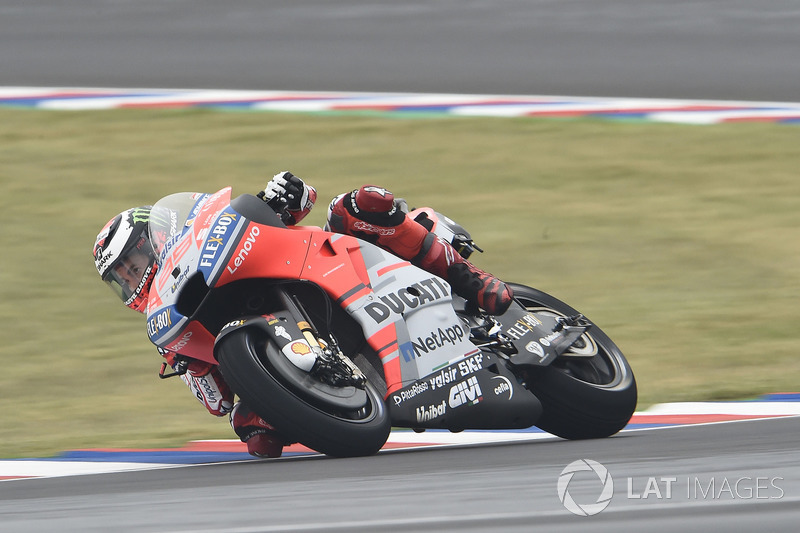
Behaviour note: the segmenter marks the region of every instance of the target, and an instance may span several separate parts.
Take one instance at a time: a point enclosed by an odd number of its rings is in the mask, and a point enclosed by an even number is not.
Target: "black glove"
[[[259,196],[274,209],[279,209],[284,207],[290,210],[298,210],[306,206],[309,200],[309,187],[298,177],[287,171],[283,171],[274,176]]]
[[[290,225],[296,224],[309,213],[313,206],[317,196],[316,190],[298,177],[287,171],[283,171],[272,178],[265,189],[259,193],[258,197],[264,201],[275,211],[280,214],[283,221]]]

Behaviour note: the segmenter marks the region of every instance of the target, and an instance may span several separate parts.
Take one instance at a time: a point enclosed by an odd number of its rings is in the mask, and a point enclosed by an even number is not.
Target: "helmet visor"
[[[129,248],[121,254],[119,258],[106,274],[104,280],[126,305],[129,305],[147,289],[147,283],[154,269],[155,260],[153,251],[145,229]]]

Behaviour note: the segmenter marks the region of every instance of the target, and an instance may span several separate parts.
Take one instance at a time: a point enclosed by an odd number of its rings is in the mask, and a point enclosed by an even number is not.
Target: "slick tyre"
[[[637,403],[637,388],[633,372],[621,351],[601,329],[594,325],[580,340],[575,354],[564,354],[549,366],[534,374],[528,384],[529,388],[542,403],[544,413],[536,425],[547,432],[568,439],[584,439],[608,437],[620,431],[629,422]],[[531,312],[563,316],[575,315],[579,312],[554,297],[533,288],[517,284],[511,284],[516,299]]]
[[[367,456],[377,453],[387,440],[391,427],[388,412],[380,394],[370,384],[356,395],[318,383],[313,387],[313,393],[303,393],[309,388],[291,371],[287,371],[283,354],[259,330],[245,327],[222,338],[216,348],[220,369],[225,379],[236,394],[290,442],[298,442],[326,455],[337,457]],[[341,401],[341,396],[360,398],[355,404]],[[309,380],[308,374],[302,373],[304,379]]]

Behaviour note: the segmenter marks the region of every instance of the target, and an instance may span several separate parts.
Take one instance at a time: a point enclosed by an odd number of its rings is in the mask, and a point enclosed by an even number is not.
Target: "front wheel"
[[[547,432],[568,439],[582,439],[607,437],[618,432],[629,422],[637,403],[637,389],[633,372],[621,351],[601,329],[594,324],[568,351],[528,380],[528,386],[543,405],[543,414],[536,425]],[[555,316],[577,315],[577,311],[565,303],[541,291],[520,284],[510,284],[517,300],[531,313]]]
[[[386,441],[391,429],[390,419],[382,397],[369,383],[364,391],[357,390],[358,394],[351,394],[345,389],[336,389],[320,384],[310,388],[282,365],[283,353],[258,330],[245,327],[222,338],[216,349],[220,370],[230,386],[251,408],[272,425],[285,437],[327,455],[338,457],[366,456],[377,453]],[[355,403],[351,398],[363,398]],[[305,379],[311,379],[304,372]]]

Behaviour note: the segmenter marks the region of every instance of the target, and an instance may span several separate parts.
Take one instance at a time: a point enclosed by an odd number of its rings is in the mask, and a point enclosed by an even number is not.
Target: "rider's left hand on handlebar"
[[[281,215],[283,222],[289,225],[297,224],[308,214],[313,207],[317,196],[316,189],[306,184],[303,180],[289,172],[285,171],[275,175],[264,190],[257,195],[263,200],[274,210]]]
[[[274,208],[284,206],[290,210],[298,210],[306,206],[309,200],[309,187],[298,177],[287,171],[284,171],[277,174],[272,178],[263,192],[263,200]]]

